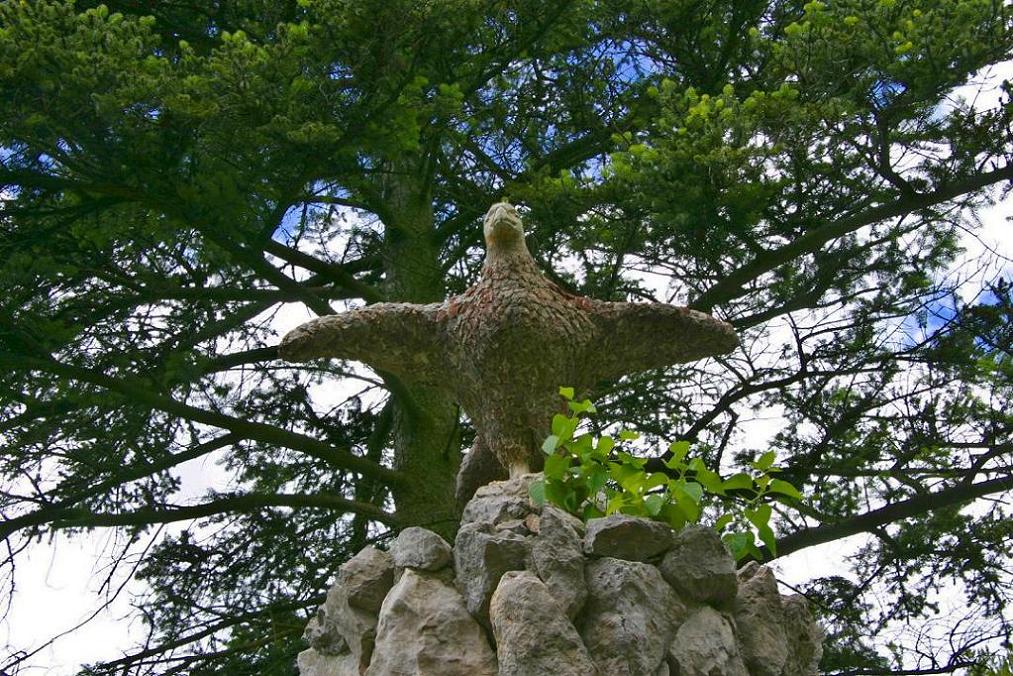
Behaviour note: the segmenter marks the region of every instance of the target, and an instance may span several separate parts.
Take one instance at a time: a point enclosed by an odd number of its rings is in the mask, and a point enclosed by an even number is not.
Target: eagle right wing
[[[377,303],[365,307],[338,314],[316,318],[292,330],[283,337],[279,345],[279,356],[286,361],[299,362],[321,357],[355,360],[380,370],[392,373],[407,380],[437,382],[448,374],[443,327],[437,316],[444,304]]]

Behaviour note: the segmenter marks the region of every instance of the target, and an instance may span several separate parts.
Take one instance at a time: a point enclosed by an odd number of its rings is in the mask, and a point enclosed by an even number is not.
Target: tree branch
[[[110,489],[154,474],[195,459],[241,440],[240,435],[229,433],[179,453],[172,454],[160,461],[124,467],[122,472],[118,473],[109,479],[92,485],[85,490],[75,493],[44,508],[3,521],[0,525],[0,540],[18,530],[44,524],[51,520],[50,516],[55,511],[70,509],[74,505],[90,498],[102,495]]]
[[[133,383],[80,367],[63,364],[51,358],[47,359],[0,351],[0,366],[19,370],[36,369],[95,385],[123,395],[134,402],[200,423],[228,430],[247,438],[288,448],[322,460],[339,469],[355,472],[394,485],[402,483],[406,478],[399,473],[357,456],[346,449],[339,449],[309,436],[258,422],[245,420],[224,414],[193,407],[166,396],[155,394],[150,386],[141,381]]]
[[[983,496],[1013,489],[1013,475],[972,484],[962,484],[935,492],[921,495],[834,523],[826,524],[793,533],[777,541],[777,558],[799,550],[865,532],[871,532],[877,528],[931,511],[964,503]],[[775,558],[765,546],[762,550],[765,561]]]
[[[264,251],[289,263],[317,273],[334,281],[343,287],[355,293],[364,300],[371,303],[383,301],[386,297],[375,288],[356,279],[346,266],[324,261],[304,252],[287,246],[273,239],[268,239],[263,246]]]
[[[230,512],[248,512],[268,507],[316,507],[358,514],[396,528],[401,523],[395,516],[371,504],[350,500],[339,495],[321,493],[317,494],[257,494],[229,495],[220,499],[196,505],[176,506],[163,509],[144,508],[129,512],[115,513],[101,513],[75,508],[55,509],[48,520],[56,528],[85,528],[150,525],[202,518]],[[7,523],[0,524],[0,538],[8,536]]]
[[[118,667],[126,667],[148,658],[164,654],[176,649],[193,643],[235,625],[246,623],[266,615],[272,615],[299,610],[321,604],[327,597],[323,594],[319,594],[302,601],[285,604],[270,605],[258,610],[229,617],[219,622],[187,635],[111,662],[102,663],[99,667],[109,673],[121,673]]]
[[[1005,180],[1013,180],[1013,163],[1005,167],[941,187],[929,193],[903,196],[890,203],[870,208],[866,211],[811,230],[784,246],[771,250],[729,273],[690,304],[691,308],[708,312],[715,306],[743,295],[745,285],[781,265],[797,259],[801,256],[819,251],[825,243],[853,232],[871,224],[930,207]]]

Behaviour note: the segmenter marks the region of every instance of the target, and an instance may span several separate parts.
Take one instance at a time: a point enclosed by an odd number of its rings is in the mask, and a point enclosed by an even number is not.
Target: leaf
[[[765,471],[772,466],[776,458],[776,452],[772,450],[766,452],[760,456],[761,457],[752,463],[751,463],[754,468],[761,471]]]
[[[603,436],[598,440],[596,448],[597,452],[603,456],[607,456],[615,446],[615,440],[608,436]]]
[[[544,468],[544,473],[547,478],[562,480],[571,464],[571,458],[568,456],[563,456],[556,454],[551,454],[546,458]]]
[[[695,477],[696,481],[700,483],[707,492],[717,495],[724,495],[724,487],[721,478],[717,473],[705,468],[697,471]]]
[[[686,518],[684,514],[677,504],[667,502],[660,511],[659,518],[664,521],[675,530],[681,529],[686,523]]]
[[[600,510],[597,506],[592,503],[588,503],[583,509],[582,514],[583,521],[587,521],[594,518],[599,518],[605,516],[605,513]]]
[[[560,437],[564,436],[563,433],[569,423],[569,417],[561,414],[555,414],[552,419],[551,427],[552,433]]]
[[[562,483],[557,481],[545,481],[545,497],[550,502],[565,509],[567,508],[567,497],[571,494]]]
[[[568,408],[575,413],[595,413],[596,410],[593,404],[589,399],[586,399],[581,402],[567,401]]]
[[[559,394],[563,397],[569,401],[573,399],[575,395],[575,391],[573,387],[559,387]]]
[[[726,513],[719,517],[716,521],[714,525],[714,529],[719,532],[734,520],[733,514]]]
[[[703,489],[701,485],[692,481],[688,481],[681,487],[689,497],[693,499],[695,503],[699,504],[703,494]]]
[[[668,482],[668,477],[664,474],[660,472],[657,472],[647,475],[643,483],[644,490],[651,490],[651,489],[666,485]]]
[[[529,483],[528,491],[530,499],[535,506],[540,507],[544,505],[545,501],[545,483],[544,479],[538,479]]]
[[[606,514],[609,515],[615,513],[621,509],[625,502],[627,497],[625,493],[616,493],[609,498],[606,507]]]
[[[770,484],[770,491],[774,493],[778,493],[795,499],[800,501],[804,500],[802,494],[790,483],[786,481],[778,479],[773,479]]]
[[[549,455],[554,454],[559,444],[560,439],[556,434],[552,434],[545,439],[542,445],[542,450],[544,453]]]
[[[758,529],[758,534],[760,539],[770,551],[773,556],[776,556],[776,539],[773,531],[770,527],[766,525]]]
[[[670,469],[681,473],[685,469],[685,465],[681,462],[672,457],[667,459],[663,461],[663,464]]]
[[[580,421],[576,416],[571,418],[567,418],[564,426],[560,435],[562,441],[565,442],[571,439],[573,435],[580,423]]]
[[[686,492],[685,488],[678,485],[672,493],[676,500],[680,509],[683,513],[688,521],[695,523],[699,519],[700,513],[700,509],[696,500]]]
[[[738,473],[723,481],[722,486],[725,491],[741,489],[753,489],[754,486],[752,477],[750,475],[743,473]]]
[[[640,439],[640,434],[632,430],[622,429],[618,436],[622,440],[630,441]]]
[[[608,472],[600,465],[594,464],[585,468],[586,476],[586,484],[591,495],[596,494],[606,485],[608,477]]]
[[[677,464],[682,463],[690,449],[690,441],[678,441],[672,442],[669,446],[669,451],[672,455],[671,459]]]
[[[623,490],[636,497],[642,495],[645,491],[644,485],[645,475],[642,471],[635,470],[628,472],[623,472],[623,478],[617,480]]]
[[[772,510],[771,506],[767,504],[763,504],[756,508],[744,510],[744,516],[759,530],[768,526],[769,520],[772,514]]]
[[[627,452],[618,452],[618,457],[622,463],[636,468],[641,469],[647,464],[647,458],[639,458]]]
[[[642,471],[634,467],[624,464],[613,462],[609,464],[609,475],[626,490],[630,490],[630,486],[638,485],[642,479],[643,475]]]
[[[665,496],[658,494],[653,494],[645,497],[644,499],[644,503],[647,514],[652,517],[656,517],[667,502]]]
[[[643,500],[639,498],[633,498],[623,502],[619,509],[621,513],[633,516],[647,516],[647,512],[645,504]]]
[[[571,452],[577,455],[589,454],[593,447],[593,435],[586,433],[575,438],[569,445]]]
[[[727,546],[734,559],[738,561],[746,556],[749,552],[750,546],[754,544],[752,534],[740,532],[726,534],[722,539]]]

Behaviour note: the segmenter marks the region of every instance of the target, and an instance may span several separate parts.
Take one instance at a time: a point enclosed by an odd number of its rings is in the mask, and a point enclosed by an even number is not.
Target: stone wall
[[[484,676],[497,674],[515,676],[805,676],[817,673],[822,634],[801,596],[780,596],[771,569],[752,563],[738,570],[714,530],[692,526],[677,532],[658,522],[615,514],[586,524],[554,506],[532,507],[526,487],[537,474],[481,487],[467,507],[453,548],[435,533],[416,527],[404,530],[386,553],[370,546],[341,566],[336,583],[304,634],[311,647],[298,656],[301,676]]]

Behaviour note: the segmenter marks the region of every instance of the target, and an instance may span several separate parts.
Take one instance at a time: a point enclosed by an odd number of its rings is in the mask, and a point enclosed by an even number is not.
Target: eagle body
[[[574,348],[592,343],[596,328],[590,314],[590,303],[585,299],[565,292],[542,275],[529,257],[506,257],[488,259],[478,283],[448,303],[446,330],[452,345],[450,353],[456,357],[452,365],[455,375],[455,396],[472,421],[485,446],[492,449],[501,465],[516,472],[522,472],[540,464],[539,448],[548,431],[552,413],[560,409],[558,389],[561,384],[585,387],[590,384],[582,359],[573,359]]]
[[[526,247],[521,219],[512,205],[497,202],[488,212],[483,223],[487,253],[480,280],[460,295],[432,304],[379,303],[344,313],[317,318],[285,334],[278,348],[281,358],[296,362],[323,356],[362,361],[381,371],[446,390],[470,417],[477,433],[475,444],[465,458],[458,479],[458,499],[467,500],[478,486],[509,473],[513,476],[541,466],[541,442],[549,432],[552,415],[561,410],[560,385],[571,386],[580,392],[603,380],[728,352],[738,344],[732,326],[701,312],[660,303],[605,302],[568,293],[542,275]]]

